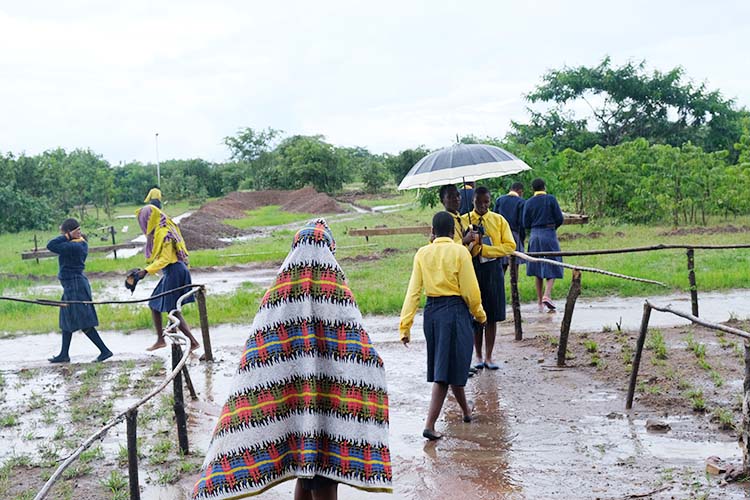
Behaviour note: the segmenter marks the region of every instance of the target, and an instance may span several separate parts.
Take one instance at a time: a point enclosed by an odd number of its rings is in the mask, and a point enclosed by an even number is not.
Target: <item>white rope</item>
[[[667,285],[661,282],[652,280],[625,275],[591,267],[577,266],[549,259],[533,257],[520,252],[514,251],[512,255],[530,262],[534,262],[545,263],[571,269],[596,273],[614,277],[633,281],[659,285],[659,286],[666,287]]]
[[[168,313],[170,321],[164,331],[164,336],[172,342],[184,348],[182,357],[177,365],[159,385],[147,395],[116,416],[99,430],[84,441],[57,469],[34,498],[34,500],[41,500],[45,498],[65,470],[88,448],[98,439],[102,439],[110,429],[122,421],[129,412],[141,406],[158,394],[180,373],[186,363],[191,351],[188,339],[178,329],[180,322],[174,315],[175,311],[181,313],[183,301],[201,289],[195,288],[182,295],[178,300],[175,309]]]

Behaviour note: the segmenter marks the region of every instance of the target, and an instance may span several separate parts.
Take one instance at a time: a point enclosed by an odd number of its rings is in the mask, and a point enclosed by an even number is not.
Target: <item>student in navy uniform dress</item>
[[[60,227],[61,235],[49,241],[47,245],[48,250],[58,255],[59,270],[58,278],[63,288],[62,301],[92,301],[92,295],[89,281],[84,274],[85,264],[88,253],[88,245],[81,233],[80,225],[76,219],[71,218],[65,220]],[[60,307],[59,316],[59,326],[62,331],[62,344],[60,354],[48,359],[52,363],[66,363],[70,361],[69,350],[73,332],[80,330],[93,342],[100,351],[99,356],[94,361],[103,361],[110,358],[113,354],[104,343],[95,327],[98,326],[98,318],[93,304],[70,304],[65,307]]]
[[[563,214],[555,197],[546,193],[546,185],[542,179],[537,178],[532,181],[534,195],[525,202],[523,217],[523,226],[531,230],[528,248],[528,252],[560,251],[556,230],[563,222]],[[546,307],[551,311],[557,309],[550,299],[555,279],[561,279],[563,275],[563,267],[545,263],[527,262],[527,276],[534,276],[536,280],[536,287],[538,306],[540,313]],[[562,262],[562,257],[546,257],[550,259]]]
[[[522,218],[525,201],[523,197],[524,189],[523,183],[516,182],[512,184],[508,194],[498,197],[495,203],[493,211],[504,217],[509,224],[516,244],[516,251],[520,252],[524,252],[525,233]],[[509,264],[509,257],[503,257],[499,260],[505,273]]]

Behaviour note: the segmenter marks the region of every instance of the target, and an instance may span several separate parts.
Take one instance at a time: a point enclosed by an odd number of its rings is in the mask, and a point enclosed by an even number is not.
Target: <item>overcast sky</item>
[[[23,2],[0,0],[0,152],[36,154],[48,148],[90,148],[114,164],[132,160],[154,162],[157,131],[160,159],[199,157],[218,162],[228,157],[221,139],[243,127],[282,129],[287,134],[322,134],[335,145],[368,147],[372,152],[395,152],[420,145],[435,148],[449,145],[457,134],[503,136],[512,120],[527,120],[523,95],[533,89],[545,71],[563,66],[595,65],[607,54],[618,64],[645,59],[650,69],[668,70],[680,64],[694,81],[703,82],[750,108],[750,3],[746,1],[524,1],[371,1],[175,1],[135,0],[112,2],[81,0]]]

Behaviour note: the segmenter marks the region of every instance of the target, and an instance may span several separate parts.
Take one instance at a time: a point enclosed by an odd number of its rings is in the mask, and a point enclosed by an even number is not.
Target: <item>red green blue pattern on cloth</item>
[[[255,495],[285,480],[321,476],[367,491],[392,492],[392,473],[388,437],[388,396],[383,363],[362,324],[362,318],[343,272],[334,257],[335,241],[324,220],[318,218],[295,233],[291,250],[281,267],[274,283],[265,294],[240,357],[240,363],[212,437],[199,479],[193,491],[193,499],[237,499]]]

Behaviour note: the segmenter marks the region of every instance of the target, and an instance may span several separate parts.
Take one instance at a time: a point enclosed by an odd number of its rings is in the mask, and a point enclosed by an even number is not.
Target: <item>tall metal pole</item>
[[[158,139],[159,135],[158,131],[155,135],[156,154],[157,172],[157,184],[160,188],[161,187],[160,182],[160,169],[159,154]]]

